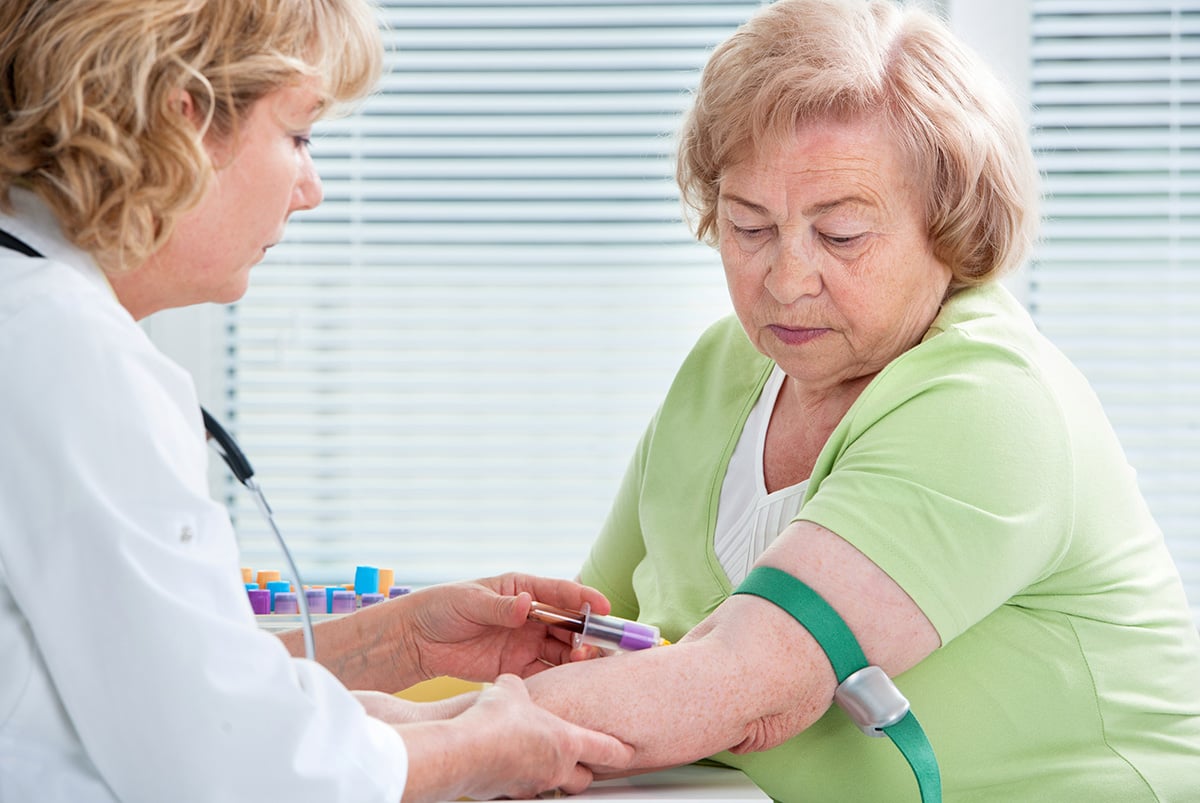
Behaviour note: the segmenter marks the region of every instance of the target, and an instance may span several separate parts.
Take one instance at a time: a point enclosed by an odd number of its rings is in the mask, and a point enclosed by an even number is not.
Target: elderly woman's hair
[[[811,122],[878,116],[885,120],[916,173],[918,186],[927,187],[926,221],[936,257],[953,271],[952,289],[982,283],[1019,264],[1031,244],[1037,227],[1038,177],[1023,118],[1008,93],[982,63],[933,14],[886,0],[780,0],[762,9],[713,53],[681,132],[676,176],[698,238],[717,244],[717,203],[723,171],[767,145],[793,136],[798,126]]]
[[[50,205],[70,241],[92,254],[106,271],[138,266],[169,237],[179,217],[198,202],[214,169],[202,145],[203,136],[234,137],[253,103],[273,91],[314,77],[326,108],[348,103],[364,96],[376,82],[382,66],[382,47],[374,9],[363,0],[2,0],[0,11],[0,203],[8,206],[12,187],[28,188]],[[191,96],[195,121],[183,114],[182,92]]]

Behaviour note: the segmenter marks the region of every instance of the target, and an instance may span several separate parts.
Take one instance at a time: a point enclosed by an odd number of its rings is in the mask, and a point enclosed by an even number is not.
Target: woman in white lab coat
[[[598,593],[570,583],[514,576],[437,588],[387,603],[318,633],[318,664],[290,657],[282,642],[256,628],[241,582],[235,541],[226,512],[207,495],[205,437],[192,380],[150,344],[135,321],[170,306],[237,300],[245,291],[251,268],[281,236],[289,214],[319,204],[322,190],[307,149],[310,127],[325,111],[368,92],[381,67],[380,42],[372,10],[361,0],[5,0],[0,9],[0,245],[0,445],[0,801],[390,801],[519,795],[557,787],[578,791],[591,781],[591,766],[623,767],[630,754],[617,740],[569,724],[532,705],[517,677],[565,659],[565,647],[539,627],[523,626],[532,595],[554,604],[608,606]],[[443,672],[497,683],[480,694],[422,708],[383,696],[353,696],[345,685],[389,691]]]

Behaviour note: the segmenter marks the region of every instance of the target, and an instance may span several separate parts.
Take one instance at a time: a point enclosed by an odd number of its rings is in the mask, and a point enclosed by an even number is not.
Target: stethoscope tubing
[[[311,616],[304,587],[296,564],[276,522],[273,512],[256,480],[252,466],[236,441],[206,409],[200,408],[209,443],[226,464],[237,480],[250,491],[260,512],[267,522],[284,557],[297,591],[297,598],[303,632],[306,658],[316,660]]]

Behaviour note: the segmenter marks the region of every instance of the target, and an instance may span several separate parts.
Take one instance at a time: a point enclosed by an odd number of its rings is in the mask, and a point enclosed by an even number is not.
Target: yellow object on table
[[[414,702],[431,702],[444,699],[468,692],[481,690],[484,686],[482,683],[467,681],[447,676],[442,676],[423,681],[395,694],[395,696]]]

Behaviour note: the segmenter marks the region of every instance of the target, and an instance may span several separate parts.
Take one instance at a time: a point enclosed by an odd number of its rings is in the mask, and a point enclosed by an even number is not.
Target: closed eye
[[[822,236],[824,240],[834,246],[847,246],[852,245],[861,240],[865,235],[861,234],[851,235],[840,235],[824,234]]]
[[[731,223],[734,233],[740,236],[752,238],[764,235],[770,232],[773,227],[742,227]]]

